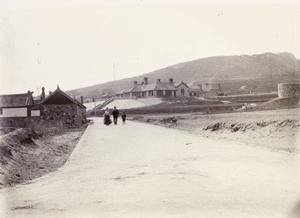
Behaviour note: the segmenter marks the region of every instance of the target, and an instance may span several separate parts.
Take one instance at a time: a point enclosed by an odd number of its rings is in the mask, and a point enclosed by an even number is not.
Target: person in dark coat
[[[112,113],[113,115],[114,124],[117,125],[117,120],[119,115],[119,111],[115,108],[117,107],[115,106]]]
[[[107,107],[104,113],[104,124],[107,126],[111,124],[112,123],[109,112],[108,108]]]
[[[123,124],[125,124],[126,119],[126,115],[124,111],[121,116],[122,118]]]

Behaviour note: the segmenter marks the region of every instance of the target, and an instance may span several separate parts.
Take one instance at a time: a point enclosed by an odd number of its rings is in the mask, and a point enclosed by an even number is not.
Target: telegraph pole
[[[115,87],[116,89],[115,84],[115,62],[113,62],[113,74],[114,80],[113,84],[114,88],[114,95],[116,92]]]
[[[95,118],[96,116],[96,103],[95,98],[93,98],[94,104],[94,108]]]

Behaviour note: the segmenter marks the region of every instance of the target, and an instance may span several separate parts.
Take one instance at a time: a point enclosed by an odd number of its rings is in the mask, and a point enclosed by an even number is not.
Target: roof
[[[175,85],[168,83],[170,82],[156,82],[156,86],[154,90],[168,90],[177,91],[177,89],[173,86]]]
[[[132,92],[134,89],[139,90],[140,89],[139,86],[141,85],[136,84],[138,85],[133,85],[129,87],[128,87],[121,91],[115,94],[120,94]]]
[[[168,83],[170,82],[154,82],[156,83],[142,84],[135,84],[117,93],[118,94],[133,92],[147,91],[162,90],[170,90],[174,91],[178,90],[173,86],[175,85]]]
[[[78,105],[82,108],[85,108],[86,110],[86,106],[85,106],[78,101],[79,100],[74,99]]]
[[[75,104],[81,107],[82,108],[86,108],[85,106],[75,99],[73,99],[68,95],[66,93],[59,89],[59,86],[56,90],[49,95],[43,100],[38,104]]]
[[[156,90],[156,84],[158,83],[153,83],[144,85],[143,84],[142,91],[151,91]]]
[[[202,88],[201,86],[201,89],[199,85],[190,85],[188,89],[188,91],[197,92],[203,92]]]
[[[189,87],[187,84],[182,81],[183,82],[177,83],[174,85],[177,89],[180,85],[184,84],[182,85],[185,85],[187,87]]]
[[[4,108],[7,107],[7,108],[14,107],[30,107],[34,106],[34,102],[32,96],[32,92],[28,91],[27,93],[18,94],[4,95],[0,95],[0,107]]]
[[[189,88],[188,91],[193,92],[203,92],[203,90],[198,87],[199,88],[191,87],[193,88]]]

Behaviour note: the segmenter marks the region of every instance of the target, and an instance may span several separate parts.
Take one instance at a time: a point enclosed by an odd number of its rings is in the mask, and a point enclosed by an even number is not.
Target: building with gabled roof
[[[0,126],[5,127],[25,127],[30,123],[32,119],[39,119],[39,109],[37,112],[35,109],[35,104],[32,95],[33,92],[28,91],[27,93],[16,94],[0,95]]]
[[[177,90],[178,91],[177,96],[181,96],[181,97],[185,96],[189,96],[189,95],[188,91],[189,87],[187,84],[182,81],[183,82],[177,83],[176,82],[175,87]]]
[[[150,97],[168,97],[172,96],[175,97],[177,89],[174,86],[173,80],[174,79],[170,78],[169,82],[161,82],[160,78],[156,80],[158,81],[152,83],[148,83],[148,79],[149,78],[145,77],[143,82],[140,84],[136,81],[133,82],[133,85],[125,89],[120,92],[116,93],[116,97],[126,98],[130,98],[135,97],[133,98]]]
[[[80,127],[82,124],[86,122],[86,108],[83,104],[83,98],[81,98],[82,103],[72,98],[64,92],[58,87],[55,91],[50,94],[39,103],[40,107],[41,114],[41,118],[47,120],[62,120],[65,125],[70,128]]]
[[[188,90],[189,94],[189,96],[194,97],[198,97],[203,96],[203,94],[202,85],[200,84],[196,85],[190,85]]]
[[[28,91],[27,93],[15,94],[4,95],[0,95],[0,117],[31,117],[31,110],[34,106],[34,100],[33,102],[32,92]]]

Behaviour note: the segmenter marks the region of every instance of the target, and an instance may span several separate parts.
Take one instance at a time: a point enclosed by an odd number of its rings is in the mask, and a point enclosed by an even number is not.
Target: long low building
[[[209,83],[193,85],[189,85],[183,82],[178,83],[174,83],[172,78],[169,79],[169,82],[163,82],[158,78],[156,82],[148,83],[148,79],[149,78],[145,77],[143,82],[139,83],[136,81],[133,82],[133,85],[115,94],[117,98],[134,98],[157,97],[184,97],[182,96],[189,97],[200,97],[204,95],[210,95],[208,96],[217,95],[224,95],[224,93],[221,89],[220,84],[216,83]]]
[[[176,93],[177,89],[174,86],[173,79],[170,78],[169,82],[161,82],[158,78],[157,81],[153,83],[148,83],[148,79],[149,78],[145,77],[143,82],[139,85],[137,81],[134,81],[133,85],[124,90],[120,92],[116,93],[116,97],[124,98],[125,97],[169,97],[171,96],[176,97]]]

